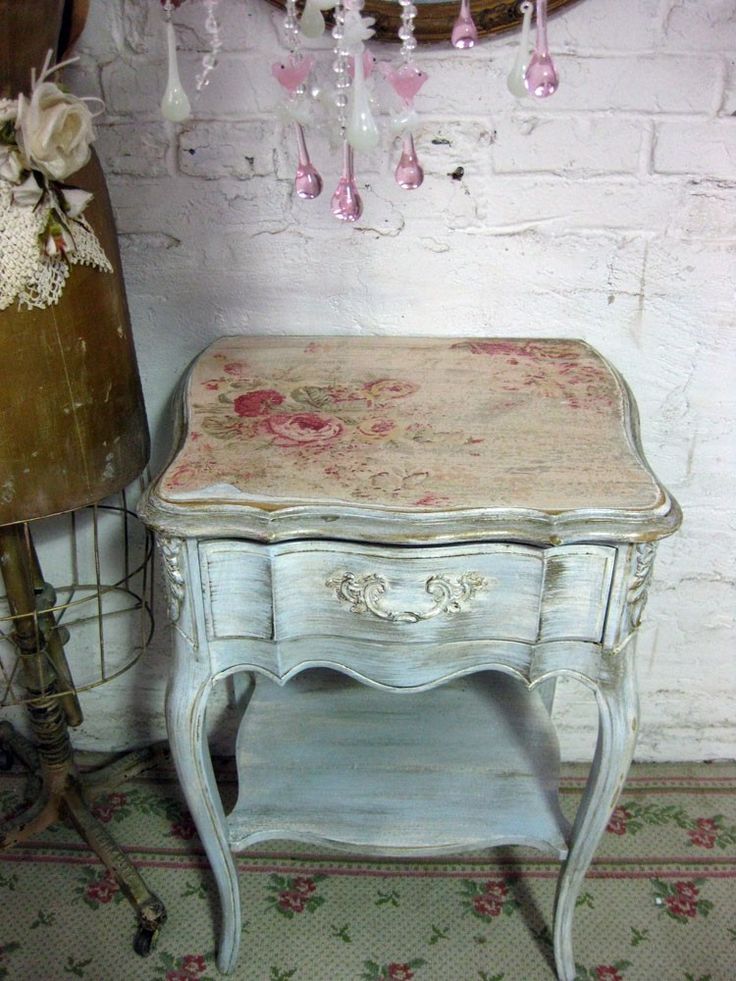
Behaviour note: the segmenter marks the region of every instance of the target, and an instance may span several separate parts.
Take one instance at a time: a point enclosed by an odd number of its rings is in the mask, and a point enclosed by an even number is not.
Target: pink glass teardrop
[[[456,49],[467,49],[473,47],[478,39],[477,29],[471,14],[469,0],[461,0],[460,11],[452,29],[451,42]]]
[[[323,188],[322,180],[319,174],[312,164],[304,166],[299,165],[296,172],[295,179],[295,189],[298,196],[303,199],[313,199],[319,196]]]
[[[524,78],[524,83],[527,90],[538,98],[546,98],[555,93],[559,84],[559,79],[549,51],[547,39],[547,0],[537,0],[536,7],[537,28],[535,49],[529,61]]]
[[[418,188],[423,183],[424,175],[423,170],[417,159],[412,134],[407,134],[404,139],[401,156],[395,172],[395,179],[398,185],[404,189],[409,190]]]
[[[295,178],[295,189],[298,196],[303,199],[314,199],[321,193],[323,185],[321,177],[311,162],[307,148],[303,130],[301,124],[294,123],[297,140],[299,158]]]
[[[354,222],[361,217],[363,209],[362,200],[358,192],[353,170],[353,154],[352,147],[346,142],[343,148],[343,171],[331,200],[331,209],[334,216],[340,220]]]
[[[531,57],[524,77],[526,89],[538,98],[545,98],[555,94],[559,85],[559,79],[550,54],[540,54],[535,51]]]

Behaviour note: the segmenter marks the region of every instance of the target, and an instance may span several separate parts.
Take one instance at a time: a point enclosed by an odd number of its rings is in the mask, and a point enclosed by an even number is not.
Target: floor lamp
[[[53,589],[44,579],[31,530],[36,519],[91,506],[128,486],[145,468],[149,450],[148,433],[110,203],[101,169],[95,158],[74,176],[74,184],[95,194],[85,214],[114,270],[110,273],[87,265],[73,265],[59,301],[42,309],[21,309],[15,304],[0,311],[0,568],[13,625],[12,633],[35,745],[26,744],[6,721],[0,725],[0,739],[4,752],[39,770],[41,790],[37,801],[19,816],[0,828],[0,847],[10,847],[63,818],[71,823],[115,876],[138,913],[137,953],[148,954],[166,914],[163,906],[86,804],[85,783],[75,764],[68,730],[83,720],[64,650],[65,634],[53,612]],[[56,50],[59,37],[74,21],[74,3],[62,0],[0,0],[0,97],[11,98],[28,89],[32,67],[42,66],[47,49]]]

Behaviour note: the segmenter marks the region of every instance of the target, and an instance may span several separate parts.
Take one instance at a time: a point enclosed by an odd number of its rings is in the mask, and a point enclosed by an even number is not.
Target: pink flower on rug
[[[696,828],[689,832],[689,837],[692,844],[698,846],[711,849],[716,845],[719,828],[715,820],[704,818],[699,818],[696,822]]]
[[[235,414],[241,417],[256,417],[264,414],[274,407],[283,403],[285,397],[275,390],[255,390],[236,397],[233,404]]]
[[[617,806],[614,810],[605,831],[618,835],[624,835],[627,830],[627,820],[631,817],[631,813],[623,806]]]
[[[197,977],[196,976],[205,972],[206,968],[206,962],[204,956],[200,954],[190,954],[185,956],[181,959],[180,968],[187,978]]]
[[[280,893],[278,901],[278,905],[282,910],[300,913],[304,911],[305,905],[305,895],[294,891]]]
[[[684,897],[678,894],[667,896],[665,900],[669,911],[674,917],[685,917],[694,918],[698,912],[695,903]]]
[[[196,828],[190,816],[186,814],[176,822],[171,823],[170,836],[185,840],[189,840],[194,838],[196,834]]]
[[[508,888],[506,884],[503,880],[497,879],[499,880],[488,880],[483,886],[483,892],[486,896],[500,901],[504,899],[508,892]]]
[[[387,966],[388,978],[392,981],[409,981],[416,976],[407,963],[392,963]]]
[[[165,981],[191,981],[192,975],[185,971],[177,969],[166,972]]]
[[[491,895],[484,894],[474,897],[473,902],[473,906],[476,913],[481,916],[488,917],[495,917],[501,914],[503,904],[501,900]]]
[[[301,895],[309,895],[316,890],[316,885],[311,878],[303,876],[296,876],[292,881],[293,891]]]
[[[261,431],[275,437],[275,444],[279,446],[323,446],[329,444],[341,435],[344,427],[337,419],[315,413],[279,413],[266,418],[261,424]]]
[[[693,882],[685,881],[681,881],[674,884],[674,888],[677,894],[680,898],[689,902],[695,902],[699,895],[700,891]]]
[[[596,976],[600,981],[624,981],[623,977],[619,971],[613,966],[602,966],[602,965],[595,968]]]
[[[86,891],[86,895],[88,899],[104,904],[111,902],[115,895],[119,890],[119,885],[108,873],[105,877],[88,885]]]

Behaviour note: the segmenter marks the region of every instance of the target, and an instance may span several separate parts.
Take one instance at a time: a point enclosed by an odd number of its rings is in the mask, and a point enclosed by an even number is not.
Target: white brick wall
[[[497,38],[463,54],[441,45],[419,52],[430,79],[416,102],[423,115],[417,146],[427,174],[423,189],[407,194],[393,184],[388,149],[358,162],[366,215],[356,227],[342,227],[329,214],[329,194],[338,176],[338,160],[318,138],[310,147],[327,185],[323,198],[304,204],[292,194],[293,150],[269,111],[280,97],[269,68],[278,55],[275,10],[261,0],[221,0],[224,55],[190,122],[179,128],[161,122],[156,109],[165,83],[164,44],[157,5],[149,0],[95,1],[80,48],[82,62],[68,80],[79,94],[102,94],[107,106],[98,141],[116,209],[138,349],[154,440],[154,466],[164,458],[169,434],[167,399],[189,360],[216,335],[237,331],[570,335],[589,339],[625,373],[639,401],[645,447],[655,469],[684,505],[685,523],[680,536],[662,545],[640,651],[643,722],[639,756],[671,760],[735,755],[736,679],[733,630],[736,474],[734,454],[736,230],[736,14],[732,0],[585,0],[554,18],[549,32],[562,77],[559,93],[547,103],[516,103],[504,88],[516,38]],[[135,673],[84,698],[88,718],[80,738],[86,745],[115,746],[148,739],[162,731],[160,708],[166,662],[164,629],[151,656]],[[566,756],[584,757],[590,746],[593,715],[589,701],[572,686],[564,686],[558,711]],[[182,74],[191,91],[204,43],[200,0],[186,0],[179,13]]]

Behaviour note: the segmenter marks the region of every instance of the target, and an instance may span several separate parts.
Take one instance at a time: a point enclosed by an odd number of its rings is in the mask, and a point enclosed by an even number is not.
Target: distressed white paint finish
[[[638,731],[638,702],[633,670],[634,637],[647,602],[657,540],[671,534],[679,522],[679,508],[648,468],[640,448],[635,405],[625,397],[615,404],[614,424],[601,428],[597,412],[610,403],[610,389],[601,384],[577,418],[581,436],[590,436],[592,460],[624,438],[618,466],[634,486],[645,476],[653,491],[633,514],[627,485],[596,509],[584,498],[565,504],[564,482],[552,468],[542,486],[544,509],[491,497],[480,524],[475,501],[454,513],[455,544],[433,545],[450,534],[441,503],[418,512],[398,502],[380,511],[372,500],[343,505],[364,542],[334,539],[333,521],[318,527],[323,489],[291,506],[299,476],[284,469],[275,497],[224,504],[217,493],[208,501],[205,491],[172,500],[183,453],[201,438],[190,405],[196,399],[204,420],[217,396],[181,389],[186,407],[180,452],[147,491],[139,512],[156,529],[163,553],[177,648],[167,698],[167,722],[177,771],[216,879],[223,914],[218,966],[229,973],[237,964],[241,930],[237,876],[231,852],[267,839],[283,837],[400,856],[432,854],[496,845],[523,844],[554,851],[562,860],[555,910],[554,949],[560,981],[573,981],[577,974],[572,946],[572,923],[578,891],[626,777]],[[558,808],[559,750],[551,710],[557,678],[573,678],[593,691],[598,707],[598,744],[582,802],[571,830]],[[217,679],[244,672],[267,676],[237,696],[244,707],[237,748],[239,798],[231,814],[225,817],[203,727],[207,697]],[[540,444],[565,452],[565,434],[545,427],[547,389],[525,391],[534,424],[526,428],[517,466],[525,474],[539,460]],[[445,413],[471,388],[513,390],[527,369],[514,359],[508,376],[461,378],[435,394],[438,412]],[[247,477],[248,453],[232,464],[232,446],[209,446],[206,479],[228,460],[234,485]],[[615,485],[593,464],[578,475],[592,502],[599,500],[601,481]],[[314,345],[293,345],[285,370],[297,378]],[[547,343],[552,382],[570,368],[558,354],[570,345]],[[594,541],[551,544],[560,521]],[[477,435],[484,440],[497,423],[490,411],[479,414]],[[276,459],[284,446],[276,440],[260,448]],[[479,541],[481,528],[495,528],[499,540]],[[271,535],[258,535],[263,523],[259,510],[271,518]],[[417,342],[414,358],[419,364],[431,342]],[[425,540],[422,548],[397,544]],[[360,448],[356,465],[371,451]],[[385,345],[374,343],[376,360]]]
[[[732,656],[736,594],[734,287],[736,280],[736,75],[732,65],[736,24],[732,0],[583,0],[551,19],[550,42],[565,64],[560,92],[552,99],[520,105],[507,96],[504,79],[514,57],[516,37],[497,38],[461,55],[439,47],[420,52],[430,78],[416,104],[423,116],[416,144],[427,175],[421,191],[405,193],[393,186],[386,149],[362,159],[359,175],[367,212],[358,228],[342,228],[329,216],[325,197],[305,204],[292,196],[293,151],[289,134],[275,132],[270,107],[279,99],[268,69],[276,54],[275,11],[256,0],[222,0],[224,59],[185,127],[165,127],[157,113],[165,81],[165,47],[159,12],[149,0],[93,1],[78,66],[68,76],[76,93],[103,95],[108,107],[98,137],[121,236],[130,303],[158,465],[169,442],[166,402],[188,361],[213,337],[238,332],[458,333],[584,336],[624,371],[639,401],[649,459],[684,507],[683,533],[660,549],[648,620],[642,627],[638,668],[644,705],[638,757],[665,760],[736,755],[736,663]],[[80,745],[108,749],[162,736],[161,694],[168,665],[166,631],[160,630],[155,648],[140,669],[83,699],[87,720],[75,738]],[[596,706],[562,684],[556,709],[564,757],[583,759],[595,728]],[[199,3],[187,2],[180,10],[183,80],[190,88],[206,41]],[[329,190],[337,179],[337,161],[318,138],[309,143]],[[214,692],[212,720],[223,700]],[[463,166],[462,180],[448,176]]]
[[[566,857],[569,828],[557,802],[559,755],[555,733],[540,699],[528,695],[522,683],[499,674],[484,673],[417,695],[375,692],[337,673],[314,671],[303,674],[283,689],[260,678],[239,732],[237,756],[241,795],[228,819],[230,846],[237,851],[272,837],[325,843],[366,853],[427,856],[503,844],[527,845]],[[504,745],[504,754],[488,753],[490,745]]]

